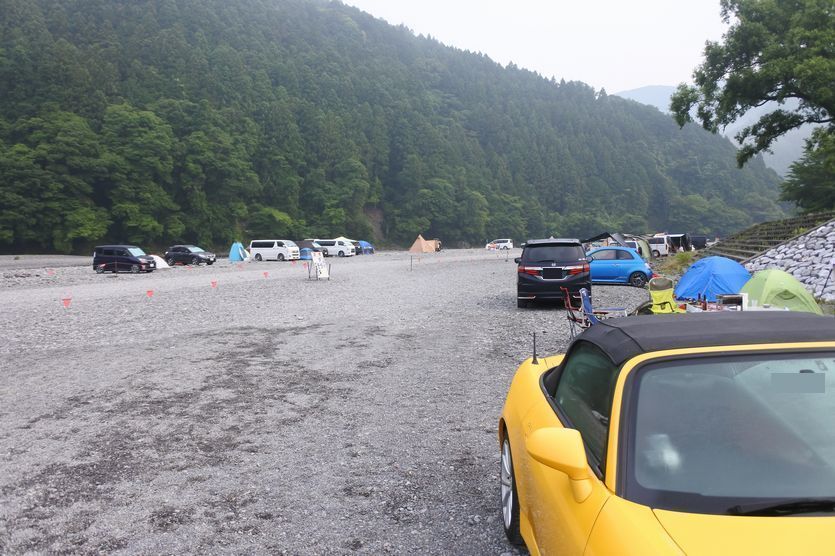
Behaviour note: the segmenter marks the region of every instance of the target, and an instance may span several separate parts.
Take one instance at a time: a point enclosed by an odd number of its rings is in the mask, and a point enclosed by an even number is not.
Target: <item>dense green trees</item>
[[[734,122],[752,108],[775,102],[775,108],[764,113],[754,124],[745,127],[735,136],[741,145],[737,155],[740,166],[770,146],[777,137],[804,124],[822,125],[807,144],[805,157],[792,166],[789,177],[784,186],[783,198],[810,210],[835,209],[835,178],[832,142],[835,135],[835,5],[832,0],[722,0],[722,17],[730,26],[722,42],[709,42],[705,49],[705,60],[694,72],[695,87],[681,84],[672,99],[671,108],[681,126],[693,119],[693,109],[704,128],[714,131]],[[789,98],[797,102],[796,108],[787,109],[784,104]]]
[[[409,244],[417,233],[443,238],[447,244],[474,243],[505,235],[519,239],[544,234],[584,235],[610,229],[638,232],[662,229],[723,233],[782,213],[776,202],[778,178],[755,159],[743,171],[735,168],[731,143],[689,125],[680,133],[673,121],[653,109],[597,92],[582,83],[548,80],[513,65],[503,68],[482,55],[452,49],[339,4],[312,0],[64,0],[0,0],[0,201],[0,250],[85,251],[93,242],[128,241],[148,246],[187,241],[213,247],[262,235],[291,237],[345,235]]]

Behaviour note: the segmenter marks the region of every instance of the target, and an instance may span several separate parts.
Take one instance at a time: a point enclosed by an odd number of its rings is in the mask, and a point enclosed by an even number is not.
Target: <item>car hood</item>
[[[835,544],[835,516],[806,516],[764,517],[696,514],[659,510],[654,510],[657,519],[679,547],[689,556],[724,554],[755,554],[759,556],[793,554],[817,554],[828,553]]]

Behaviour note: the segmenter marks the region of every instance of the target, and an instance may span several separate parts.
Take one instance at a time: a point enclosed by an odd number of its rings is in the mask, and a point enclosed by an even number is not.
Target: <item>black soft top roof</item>
[[[577,337],[577,341],[588,341],[598,346],[618,365],[637,355],[648,352],[682,348],[755,344],[822,341],[835,341],[835,319],[802,312],[778,311],[758,311],[744,312],[729,311],[720,313],[695,313],[683,315],[653,315],[608,319],[592,326]]]

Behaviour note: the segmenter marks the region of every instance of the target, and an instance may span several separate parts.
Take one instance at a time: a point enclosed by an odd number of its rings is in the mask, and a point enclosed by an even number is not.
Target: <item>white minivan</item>
[[[347,241],[334,239],[329,240],[315,239],[313,241],[320,246],[324,256],[337,256],[342,257],[355,255],[355,246],[351,243]]]
[[[512,239],[509,239],[496,239],[486,244],[486,249],[491,250],[509,250],[514,248]]]
[[[667,235],[659,235],[649,238],[648,242],[652,252],[652,256],[657,258],[663,256],[668,256],[673,250]]]
[[[276,260],[280,261],[289,260],[298,260],[300,257],[300,251],[298,246],[291,240],[252,240],[249,247],[251,256],[257,261],[270,260]]]

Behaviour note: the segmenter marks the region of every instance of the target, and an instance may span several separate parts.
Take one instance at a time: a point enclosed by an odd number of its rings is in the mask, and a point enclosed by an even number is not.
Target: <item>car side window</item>
[[[633,260],[634,258],[633,254],[629,252],[625,251],[617,251],[617,259],[622,260]]]
[[[617,255],[617,251],[609,249],[605,249],[597,252],[593,254],[595,260],[615,260]]]
[[[608,434],[608,427],[614,389],[619,370],[604,353],[595,346],[587,342],[579,342],[567,357],[562,369],[556,391],[555,402],[570,422],[569,426],[579,431],[587,447],[600,463],[603,463]]]
[[[276,246],[279,247],[283,247],[285,246],[283,242],[276,242]]]
[[[126,250],[122,249],[119,249],[115,250],[115,255],[118,256],[128,256],[128,252]]]

